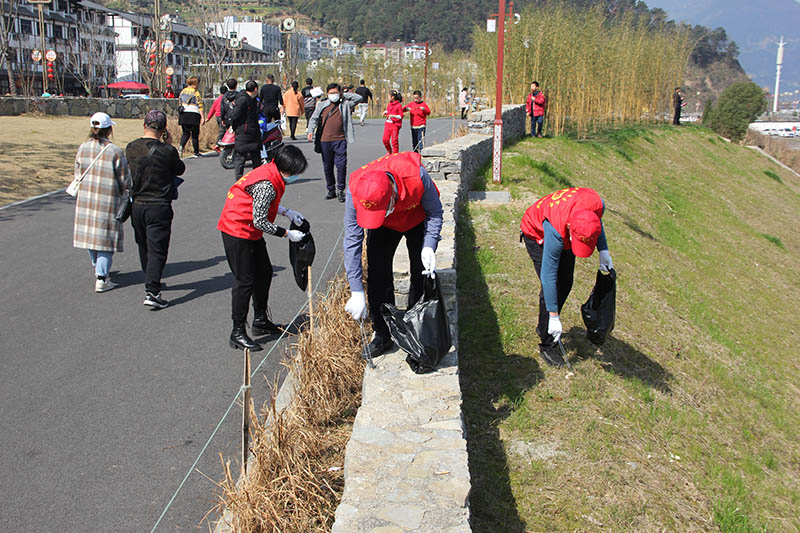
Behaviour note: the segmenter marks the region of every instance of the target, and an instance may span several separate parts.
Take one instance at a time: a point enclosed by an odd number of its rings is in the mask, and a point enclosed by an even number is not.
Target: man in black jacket
[[[171,203],[175,194],[175,178],[185,172],[185,166],[172,144],[172,139],[167,128],[167,118],[164,112],[157,110],[151,110],[145,116],[143,137],[133,141],[126,146],[126,156],[131,169],[133,180],[132,192],[134,200],[131,213],[131,220],[139,250],[140,263],[145,274],[145,284],[146,296],[143,304],[155,310],[167,307],[168,301],[161,297],[161,278],[166,262],[171,233],[171,224],[173,217]]]
[[[238,94],[237,88],[238,82],[235,78],[231,78],[223,84],[227,86],[227,90],[221,103],[220,115],[223,126],[226,128],[230,127],[230,120],[236,98]]]
[[[283,111],[282,98],[282,89],[274,83],[274,76],[268,73],[266,82],[261,88],[259,96],[261,107],[261,111],[265,118],[270,122],[280,120]]]
[[[245,90],[239,93],[236,98],[230,120],[230,124],[234,129],[236,136],[235,140],[233,157],[236,181],[243,176],[245,163],[247,159],[251,160],[254,169],[261,165],[261,157],[260,152],[262,141],[262,137],[258,119],[258,104],[256,100],[256,95],[258,91],[258,84],[253,80],[249,80],[245,86]]]

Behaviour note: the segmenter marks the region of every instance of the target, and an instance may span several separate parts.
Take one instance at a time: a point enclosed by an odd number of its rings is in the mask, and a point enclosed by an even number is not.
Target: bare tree
[[[225,7],[221,0],[197,0],[191,3],[192,8],[190,14],[190,26],[196,30],[202,43],[202,51],[198,61],[206,65],[199,70],[199,76],[204,90],[209,90],[215,81],[226,78],[230,75],[230,68],[224,65],[229,56],[230,52],[227,47],[228,41],[228,29],[224,24]]]
[[[12,49],[11,42],[12,38],[16,35],[15,27],[18,16],[17,12],[18,10],[19,0],[0,0],[0,66],[5,65],[8,78],[9,87],[9,91],[12,96],[17,96],[16,85],[11,64],[11,57],[16,55],[16,50]]]
[[[105,59],[109,53],[108,46],[108,41],[104,39],[107,29],[104,25],[81,22],[76,22],[76,38],[68,40],[67,50],[64,64],[69,71],[81,85],[86,93],[90,96],[94,94],[99,84],[105,77]]]

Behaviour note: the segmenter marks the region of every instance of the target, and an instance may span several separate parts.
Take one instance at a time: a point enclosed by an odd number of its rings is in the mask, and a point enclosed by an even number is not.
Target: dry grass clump
[[[236,532],[303,532],[329,530],[344,486],[343,474],[344,450],[351,431],[352,421],[360,401],[363,362],[359,355],[359,330],[357,324],[343,311],[348,292],[346,280],[341,276],[330,283],[328,294],[314,303],[314,332],[306,329],[299,335],[286,364],[295,377],[295,397],[287,409],[277,412],[274,407],[275,394],[265,406],[259,421],[252,420],[252,459],[248,466],[248,476],[237,483],[229,461],[225,465],[225,479],[219,484],[222,490],[219,507],[226,506],[232,515],[231,526]]]
[[[796,172],[800,172],[800,150],[793,150],[789,143],[793,142],[779,137],[766,136],[749,129],[744,141],[745,145],[757,146],[762,149],[767,153],[791,168]]]
[[[218,134],[218,126],[216,121],[214,118],[202,125],[200,129],[199,142],[201,152],[209,151],[215,146]],[[176,117],[169,117],[167,127],[173,139],[173,146],[179,148],[182,133],[182,129]],[[191,153],[191,139],[187,140],[188,153]]]

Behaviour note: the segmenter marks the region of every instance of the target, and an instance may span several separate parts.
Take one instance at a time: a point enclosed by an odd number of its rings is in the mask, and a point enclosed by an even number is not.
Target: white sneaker
[[[119,285],[113,282],[108,278],[105,280],[97,279],[95,283],[95,291],[98,293],[106,292],[113,289]]]

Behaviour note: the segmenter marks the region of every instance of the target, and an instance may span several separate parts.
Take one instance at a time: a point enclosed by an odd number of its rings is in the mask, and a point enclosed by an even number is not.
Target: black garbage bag
[[[598,346],[603,344],[607,335],[614,329],[615,320],[616,272],[613,268],[607,273],[598,270],[595,285],[589,298],[581,307],[581,313],[587,329],[587,340]]]
[[[381,313],[388,327],[393,341],[408,354],[406,361],[415,373],[420,374],[434,371],[451,346],[451,339],[446,312],[438,283],[435,278],[426,278],[424,282],[424,291],[420,300],[405,312],[400,311],[393,305],[386,303],[382,305]]]
[[[312,265],[315,255],[315,245],[313,237],[310,232],[310,224],[307,220],[304,220],[299,226],[292,222],[289,229],[303,231],[306,235],[300,242],[289,242],[289,259],[292,266],[295,279],[299,288],[304,291],[307,289],[308,281],[308,267]]]

